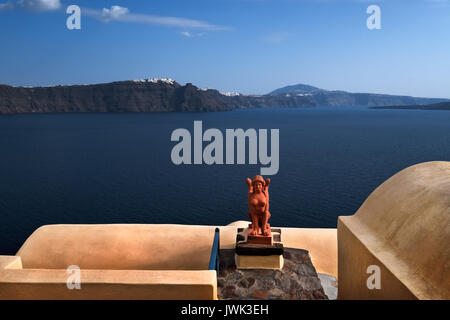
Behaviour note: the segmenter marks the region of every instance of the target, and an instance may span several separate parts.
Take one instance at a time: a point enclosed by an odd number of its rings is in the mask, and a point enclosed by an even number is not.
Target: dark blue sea
[[[280,128],[280,166],[278,174],[271,177],[270,197],[271,225],[276,226],[301,227],[336,227],[338,215],[352,215],[375,188],[398,171],[421,162],[436,160],[450,161],[450,111],[400,110],[379,110],[341,107],[336,108],[260,109],[213,113],[88,114],[55,114],[0,116],[0,255],[14,254],[30,234],[39,226],[53,224],[156,223],[218,225],[225,225],[234,221],[247,219],[247,193],[245,178],[259,174],[260,165],[173,165],[170,156],[174,143],[170,141],[171,132],[178,128],[186,128],[193,132],[193,120],[202,120],[204,129],[217,128],[225,132],[225,128]]]

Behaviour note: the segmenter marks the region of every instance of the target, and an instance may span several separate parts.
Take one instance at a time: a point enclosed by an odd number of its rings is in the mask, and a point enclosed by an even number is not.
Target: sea
[[[450,161],[450,111],[422,110],[377,110],[364,107],[316,107],[312,108],[283,108],[243,109],[227,112],[191,113],[30,114],[0,116],[0,255],[13,255],[33,231],[42,225],[55,224],[111,224],[116,223],[159,224],[225,225],[238,220],[248,220],[247,189],[245,179],[260,173],[261,164],[188,164],[176,165],[171,161],[171,152],[176,143],[171,140],[172,131],[182,127],[193,133],[194,121],[202,121],[203,129],[216,128],[225,133],[225,129],[279,129],[279,172],[271,176],[270,199],[271,225],[279,227],[322,228],[336,228],[338,216],[353,215],[371,193],[382,183],[396,173],[412,165],[428,161]]]

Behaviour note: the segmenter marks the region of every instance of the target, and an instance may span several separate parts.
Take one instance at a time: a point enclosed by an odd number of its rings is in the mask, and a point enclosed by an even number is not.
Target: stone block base
[[[235,257],[235,264],[238,269],[282,269],[283,265],[283,254],[284,250],[283,245],[281,242],[281,229],[271,229],[269,243],[252,243],[248,234],[249,228],[239,228],[236,240]]]

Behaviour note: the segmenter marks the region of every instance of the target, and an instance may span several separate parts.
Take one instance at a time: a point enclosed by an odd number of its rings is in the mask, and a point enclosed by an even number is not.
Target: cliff
[[[123,81],[100,84],[41,87],[16,87],[5,85],[0,85],[0,114],[39,113],[104,112],[189,112],[226,111],[241,108],[288,107],[339,106],[362,106],[419,105],[449,101],[445,99],[433,99],[362,93],[352,93],[341,91],[328,91],[305,85],[282,88],[266,95],[247,95],[222,93],[213,89],[201,89],[189,83],[183,86],[170,79],[144,79],[146,80]]]
[[[35,87],[31,88],[0,85],[0,114],[33,113],[80,112],[163,112],[186,111],[224,111],[232,108],[208,92],[199,90],[191,84],[183,86],[171,81],[122,81],[103,84],[44,87]]]

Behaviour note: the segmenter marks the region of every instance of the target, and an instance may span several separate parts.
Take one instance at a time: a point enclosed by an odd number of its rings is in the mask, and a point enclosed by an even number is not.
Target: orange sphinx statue
[[[262,238],[271,238],[271,234],[270,225],[267,223],[270,217],[269,206],[269,195],[268,190],[270,183],[270,179],[264,179],[261,175],[256,175],[251,181],[248,177],[246,180],[248,187],[248,199],[249,211],[248,216],[252,223],[249,227],[248,237],[249,242],[259,242],[258,239],[263,240]]]

